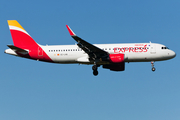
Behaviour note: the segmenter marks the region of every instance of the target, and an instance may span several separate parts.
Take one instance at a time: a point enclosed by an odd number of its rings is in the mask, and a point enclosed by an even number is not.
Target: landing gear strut
[[[154,72],[156,70],[154,66],[154,61],[151,61],[152,71]]]
[[[93,74],[95,76],[99,75],[98,74],[98,70],[97,70],[99,66],[100,65],[96,65],[96,64],[92,66]]]

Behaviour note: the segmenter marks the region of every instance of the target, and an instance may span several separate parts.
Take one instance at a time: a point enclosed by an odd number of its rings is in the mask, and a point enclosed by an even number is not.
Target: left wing
[[[72,38],[76,40],[78,43],[77,45],[84,51],[89,55],[90,60],[95,60],[93,61],[98,60],[107,60],[109,53],[97,47],[96,46],[89,43],[77,36],[76,35],[70,28],[67,24],[66,26]]]

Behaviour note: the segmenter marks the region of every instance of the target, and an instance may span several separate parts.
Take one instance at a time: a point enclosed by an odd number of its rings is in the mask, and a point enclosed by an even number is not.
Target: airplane
[[[6,45],[11,49],[5,49],[5,53],[16,56],[35,60],[40,61],[55,63],[66,64],[83,64],[92,65],[93,75],[96,76],[98,75],[98,67],[102,66],[103,68],[108,69],[112,71],[125,71],[125,62],[151,62],[152,67],[152,71],[155,71],[154,62],[157,61],[161,61],[171,59],[175,57],[176,53],[164,45],[155,43],[137,43],[115,44],[91,44],[77,36],[71,29],[67,24],[66,26],[71,36],[77,43],[74,45],[41,45],[34,41],[33,39],[19,23],[15,20],[8,20],[8,23],[12,38],[14,45]]]

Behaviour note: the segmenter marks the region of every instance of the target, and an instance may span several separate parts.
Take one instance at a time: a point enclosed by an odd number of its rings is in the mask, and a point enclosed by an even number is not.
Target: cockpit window
[[[163,47],[160,49],[170,49],[167,47]]]

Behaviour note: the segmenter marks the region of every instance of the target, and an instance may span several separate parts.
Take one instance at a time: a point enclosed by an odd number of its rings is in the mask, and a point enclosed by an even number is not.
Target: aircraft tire
[[[97,71],[97,65],[93,65],[92,68],[93,71]]]
[[[154,72],[156,70],[153,66],[152,71]]]
[[[96,70],[94,70],[93,73],[94,76],[97,76],[98,75],[98,71]]]

